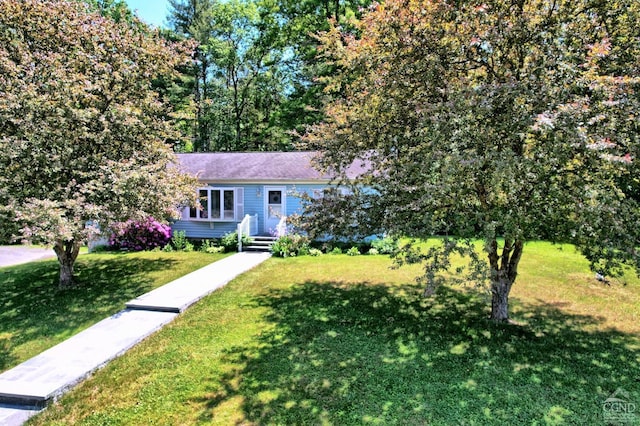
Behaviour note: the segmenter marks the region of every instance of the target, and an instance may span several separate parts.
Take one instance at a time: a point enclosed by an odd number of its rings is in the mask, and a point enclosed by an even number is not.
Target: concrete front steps
[[[273,244],[277,239],[277,237],[267,236],[254,236],[250,238],[252,240],[250,244],[246,246],[243,246],[243,251],[251,251],[266,252],[270,252]]]

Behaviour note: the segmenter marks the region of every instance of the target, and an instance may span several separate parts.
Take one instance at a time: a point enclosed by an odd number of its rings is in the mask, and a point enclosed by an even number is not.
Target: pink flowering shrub
[[[109,246],[114,249],[118,250],[120,249],[134,251],[152,250],[156,248],[161,248],[168,244],[172,236],[171,228],[167,225],[160,223],[155,219],[151,217],[141,221],[130,220],[126,222],[120,223],[113,227],[113,232],[109,240]]]

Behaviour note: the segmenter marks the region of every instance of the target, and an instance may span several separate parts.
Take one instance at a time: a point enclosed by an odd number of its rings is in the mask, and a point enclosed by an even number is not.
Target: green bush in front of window
[[[225,252],[229,252],[238,251],[238,235],[237,231],[232,231],[234,232],[229,232],[224,235],[220,240],[220,246],[224,247]],[[242,245],[247,246],[251,244],[251,239],[249,236],[243,235],[242,240]]]
[[[275,257],[289,257],[307,255],[310,253],[310,245],[308,237],[297,234],[288,234],[277,239],[271,247],[271,251]]]
[[[171,247],[177,251],[190,252],[194,250],[194,245],[187,239],[185,231],[174,231],[170,242],[167,246]],[[171,251],[170,248],[165,251]]]
[[[354,246],[347,250],[346,254],[350,256],[357,256],[361,254],[358,248]]]
[[[398,248],[398,244],[397,240],[390,237],[385,237],[385,238],[373,240],[371,243],[371,247],[376,250],[378,254],[392,254],[396,252]]]

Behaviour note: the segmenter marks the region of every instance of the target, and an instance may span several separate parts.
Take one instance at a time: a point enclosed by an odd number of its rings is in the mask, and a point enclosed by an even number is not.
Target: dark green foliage
[[[183,70],[185,79],[177,83],[173,93],[192,101],[191,110],[185,110],[180,125],[190,140],[180,148],[189,151],[241,151],[290,150],[295,148],[300,134],[304,134],[307,126],[321,121],[324,116],[322,105],[324,83],[318,78],[332,73],[335,68],[318,55],[316,33],[327,30],[331,19],[344,25],[344,29],[353,29],[352,20],[360,15],[370,1],[327,2],[323,1],[259,0],[218,2],[210,0],[170,0],[171,9],[168,20],[173,32],[180,37],[191,39],[198,45],[192,66]]]
[[[198,247],[198,251],[206,253],[223,253],[225,252],[225,248],[221,246],[216,245],[215,241],[210,240],[206,239],[201,241],[200,240]]]
[[[111,18],[116,22],[126,22],[137,26],[142,29],[145,25],[136,19],[135,20],[135,15],[124,0],[76,0],[89,4],[91,8],[99,12],[103,16]]]
[[[233,252],[238,250],[238,235],[237,230],[233,232],[229,232],[224,235],[220,240],[220,246],[224,248],[225,252]],[[251,242],[251,238],[243,234],[242,241],[243,246],[248,246]]]
[[[346,252],[347,255],[350,256],[357,256],[361,254],[358,248],[359,247],[353,247],[349,248]]]
[[[0,205],[0,245],[5,245],[9,244],[14,243],[14,236],[19,235],[19,227],[18,223],[14,220],[15,216],[10,208],[4,207]],[[3,204],[2,200],[0,200],[0,204]]]
[[[183,251],[188,252],[193,251],[194,247],[193,243],[186,237],[186,231],[174,231],[171,240],[171,245],[173,250],[179,251]]]
[[[371,247],[376,249],[379,254],[394,254],[398,249],[398,242],[396,239],[389,237],[383,237],[385,238],[377,239],[371,241]]]
[[[272,246],[271,251],[276,257],[288,257],[305,255],[309,254],[310,246],[309,238],[299,234],[289,234],[278,238]]]

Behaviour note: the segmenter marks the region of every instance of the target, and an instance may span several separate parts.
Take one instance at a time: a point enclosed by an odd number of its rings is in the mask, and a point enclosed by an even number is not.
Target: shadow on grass
[[[570,315],[557,306],[519,305],[529,315],[524,325],[496,325],[486,319],[486,300],[468,293],[443,288],[433,299],[421,299],[415,287],[394,287],[308,282],[286,291],[272,291],[255,299],[256,307],[266,308],[271,327],[255,338],[250,346],[229,348],[224,357],[231,370],[221,379],[210,376],[208,395],[193,402],[203,405],[202,422],[216,419],[218,408],[232,400],[240,401],[243,420],[263,424],[525,424],[540,423],[603,424],[603,401],[618,388],[626,390],[632,399],[640,404],[640,362],[637,336],[629,336],[613,330],[589,332],[601,320],[595,317]]]
[[[22,351],[31,353],[30,346],[36,347],[44,340],[51,339],[54,344],[69,337],[81,328],[101,320],[123,309],[125,302],[152,289],[153,281],[149,272],[170,269],[174,261],[163,259],[149,259],[129,257],[114,253],[110,258],[81,257],[75,265],[78,286],[72,289],[62,291],[58,289],[59,263],[54,260],[37,262],[0,269],[0,370],[4,371],[22,361],[15,354],[17,346]],[[36,355],[39,350],[30,355]]]

